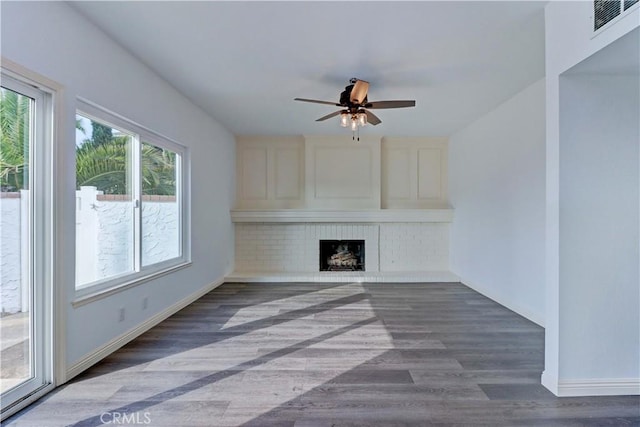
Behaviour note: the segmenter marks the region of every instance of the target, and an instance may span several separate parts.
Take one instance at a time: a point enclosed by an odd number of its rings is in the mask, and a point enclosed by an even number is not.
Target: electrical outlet
[[[148,297],[145,296],[142,301],[142,309],[145,310],[148,308]]]
[[[122,306],[118,311],[118,316],[119,322],[121,322],[125,320],[125,310]]]

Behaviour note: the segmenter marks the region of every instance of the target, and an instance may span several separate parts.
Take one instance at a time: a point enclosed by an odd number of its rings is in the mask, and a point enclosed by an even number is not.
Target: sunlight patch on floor
[[[239,424],[255,418],[257,413],[266,413],[380,356],[394,347],[392,338],[382,322],[378,319],[362,285],[356,282],[311,292],[242,308],[225,322],[223,330],[237,333],[218,341],[152,361],[143,371],[191,371],[209,372],[212,378],[221,373],[224,378],[195,387],[178,394],[170,400],[180,401],[224,400],[230,403],[221,422]],[[282,306],[283,300],[287,300],[288,312],[271,310],[270,304]],[[256,393],[246,396],[247,383]],[[235,394],[233,385],[239,381],[243,384]],[[345,348],[362,350],[355,352],[340,351]],[[172,384],[172,388],[181,388],[180,384]]]
[[[312,309],[317,306],[335,301],[343,298],[352,297],[366,293],[361,283],[355,282],[323,288],[312,292],[308,292],[255,304],[249,304],[245,307],[239,308],[221,327],[223,330],[248,323],[267,319],[274,316],[281,314],[280,307],[284,304],[291,307],[296,310]],[[270,286],[267,282],[264,287]]]

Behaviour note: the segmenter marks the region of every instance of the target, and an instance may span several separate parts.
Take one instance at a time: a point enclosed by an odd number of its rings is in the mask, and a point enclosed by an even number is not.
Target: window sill
[[[169,274],[188,267],[192,265],[192,261],[186,261],[159,271],[149,273],[143,276],[131,278],[130,280],[126,280],[121,283],[105,289],[96,290],[95,292],[91,292],[91,288],[87,288],[84,290],[89,292],[78,296],[70,303],[74,309],[121,292],[162,276]]]

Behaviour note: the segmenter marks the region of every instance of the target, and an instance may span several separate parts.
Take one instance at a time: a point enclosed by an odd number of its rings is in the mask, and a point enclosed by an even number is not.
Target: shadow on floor
[[[248,426],[385,425],[640,425],[640,398],[631,396],[604,398],[556,398],[539,384],[543,365],[544,329],[460,284],[266,284],[244,285],[230,283],[223,285],[126,346],[37,405],[13,417],[17,425],[58,425],[95,426],[105,424],[104,414],[149,415],[150,425],[193,426],[243,425]]]

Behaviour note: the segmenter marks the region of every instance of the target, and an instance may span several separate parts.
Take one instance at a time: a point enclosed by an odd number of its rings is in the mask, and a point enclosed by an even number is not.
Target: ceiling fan
[[[293,100],[330,105],[332,105],[344,108],[317,119],[316,121],[323,121],[336,116],[340,115],[341,121],[341,125],[344,127],[350,126],[353,132],[368,123],[375,125],[381,123],[380,119],[367,109],[383,109],[415,107],[415,100],[402,100],[380,101],[369,102],[367,95],[369,84],[368,82],[355,78],[351,78],[350,83],[341,94],[339,103],[309,99],[299,98]]]

